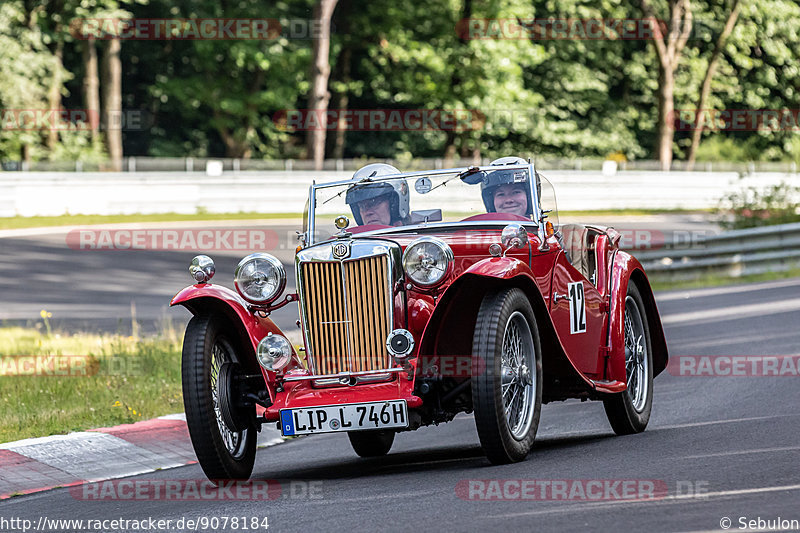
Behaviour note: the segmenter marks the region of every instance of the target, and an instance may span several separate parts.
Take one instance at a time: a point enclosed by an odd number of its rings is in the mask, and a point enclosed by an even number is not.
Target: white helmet
[[[363,221],[357,205],[362,201],[387,195],[390,206],[391,218],[393,222],[400,221],[408,217],[410,205],[408,184],[403,178],[378,182],[366,181],[372,178],[402,173],[392,165],[381,163],[373,163],[361,168],[354,173],[353,178],[354,184],[348,189],[345,200],[350,207],[357,224],[362,225]]]
[[[494,194],[498,187],[502,185],[513,184],[519,183],[525,185],[525,191],[527,199],[527,203],[526,214],[530,215],[533,211],[531,196],[529,187],[527,186],[528,178],[527,172],[523,170],[498,170],[484,173],[481,183],[481,192],[483,201],[486,208],[487,212],[495,212],[494,201]],[[526,164],[527,162],[521,158],[513,156],[507,156],[495,160],[490,163],[490,166],[496,166],[517,165]]]

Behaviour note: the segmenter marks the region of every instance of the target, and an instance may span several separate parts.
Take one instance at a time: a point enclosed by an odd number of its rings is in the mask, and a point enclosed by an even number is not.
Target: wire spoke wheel
[[[631,296],[627,296],[625,311],[625,350],[626,358],[627,392],[636,411],[641,412],[644,408],[647,399],[649,383],[646,377],[649,370],[649,355],[643,341],[645,334],[643,320],[635,301]]]
[[[615,432],[620,435],[636,433],[644,430],[648,424],[652,407],[653,391],[653,375],[651,342],[644,304],[638,289],[633,281],[629,281],[625,302],[623,332],[626,379],[627,390],[604,399],[604,407],[610,423]]]
[[[247,437],[246,433],[251,429],[245,429],[239,432],[231,430],[224,421],[221,413],[219,396],[218,379],[222,364],[226,362],[233,362],[233,358],[229,352],[226,345],[218,341],[214,346],[212,350],[210,381],[210,386],[213,408],[219,432],[225,447],[232,457],[239,459],[247,452],[243,445]]]
[[[211,481],[249,478],[254,465],[256,448],[256,430],[250,421],[240,432],[228,427],[222,414],[220,392],[226,393],[225,406],[233,405],[229,387],[224,387],[226,372],[221,372],[224,366],[239,362],[234,344],[226,335],[228,322],[216,315],[197,315],[189,321],[184,339],[182,362],[184,405],[189,432],[198,460],[206,475]],[[241,410],[242,420],[250,420],[247,410]]]
[[[517,311],[512,314],[507,323],[504,335],[501,365],[501,371],[503,390],[504,411],[507,423],[515,440],[522,440],[527,434],[534,414],[533,403],[535,392],[534,382],[535,377],[530,375],[536,371],[533,364],[534,352],[533,340],[526,320],[522,314]]]
[[[473,374],[471,378],[473,407],[475,414],[476,425],[483,449],[491,462],[499,464],[521,461],[527,456],[533,444],[538,425],[541,408],[542,385],[541,354],[538,331],[534,313],[525,293],[518,289],[506,289],[485,295],[480,308],[473,337]]]

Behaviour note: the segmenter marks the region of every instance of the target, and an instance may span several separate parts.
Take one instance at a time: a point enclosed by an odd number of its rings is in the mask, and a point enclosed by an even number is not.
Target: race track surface
[[[164,327],[170,319],[180,330],[191,315],[184,308],[168,308],[169,300],[182,288],[192,283],[187,270],[192,258],[199,253],[207,253],[215,260],[216,274],[212,282],[233,288],[233,272],[239,260],[249,253],[249,249],[204,251],[164,249],[131,250],[82,248],[79,241],[69,237],[71,229],[0,230],[0,324],[31,325],[41,321],[40,313],[43,308],[51,313],[50,323],[57,329],[130,333],[134,313],[141,332],[151,333]],[[258,229],[270,235],[268,250],[282,261],[287,273],[287,291],[294,290],[294,250],[297,244],[295,232],[301,226],[278,222],[250,222],[236,221],[204,223],[158,223],[84,227],[95,232],[93,243],[103,242],[100,232],[117,230],[182,231],[190,233],[205,230],[216,231]],[[596,223],[613,225],[631,240],[650,239],[655,243],[719,232],[717,226],[698,215],[658,215],[645,217],[621,217]],[[296,306],[285,306],[270,317],[285,331],[299,335]],[[562,217],[562,224],[573,221]]]
[[[368,460],[356,458],[345,435],[321,435],[296,439],[259,452],[254,475],[255,480],[276,480],[282,490],[273,501],[161,501],[126,500],[88,501],[76,490],[60,489],[0,502],[0,518],[27,518],[35,525],[42,519],[171,519],[209,517],[268,517],[270,531],[498,531],[502,530],[539,531],[627,530],[632,531],[722,531],[728,517],[734,530],[740,530],[741,520],[800,519],[798,460],[800,456],[800,389],[797,375],[770,376],[712,377],[681,376],[674,370],[656,378],[654,407],[649,427],[643,434],[614,437],[600,403],[574,401],[544,405],[535,449],[523,463],[491,467],[482,455],[472,417],[466,414],[447,424],[398,435],[388,457]],[[662,293],[657,295],[672,356],[748,356],[800,354],[800,279],[752,285]],[[505,480],[565,481],[587,487],[591,480],[639,480],[667,488],[666,498],[626,501],[612,492],[601,501],[546,500],[481,501],[489,492],[488,479],[512,488]],[[202,470],[194,464],[129,479],[152,484],[166,480],[203,481]],[[469,500],[469,480],[484,480],[486,490],[475,490]]]

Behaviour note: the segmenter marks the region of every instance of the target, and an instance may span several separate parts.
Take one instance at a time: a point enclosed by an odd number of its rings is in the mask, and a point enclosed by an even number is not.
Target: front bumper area
[[[409,409],[419,408],[422,404],[422,399],[413,394],[414,382],[403,377],[392,382],[318,389],[311,387],[308,382],[291,382],[285,383],[285,391],[276,393],[274,403],[267,409],[264,415],[267,422],[274,422],[280,420],[280,410],[300,408],[394,400],[405,400]]]

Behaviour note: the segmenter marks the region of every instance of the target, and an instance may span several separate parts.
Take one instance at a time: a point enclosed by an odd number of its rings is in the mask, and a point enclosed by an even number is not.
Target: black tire
[[[627,435],[644,431],[651,415],[653,395],[653,369],[651,340],[645,307],[639,291],[635,284],[630,280],[628,287],[625,312],[625,330],[626,375],[628,389],[620,393],[612,395],[603,402],[608,419],[615,433],[619,435]],[[646,387],[642,392],[639,388],[642,384]]]
[[[355,453],[361,457],[377,457],[386,455],[391,449],[396,432],[392,431],[357,431],[348,433],[349,439]]]
[[[215,365],[218,369],[225,362],[239,362],[233,345],[222,330],[222,318],[212,315],[199,315],[192,318],[187,326],[182,353],[182,375],[184,404],[190,437],[199,462],[209,480],[243,480],[249,478],[254,466],[256,447],[256,430],[252,426],[240,432],[231,431],[225,424],[215,407],[216,392],[212,382],[217,376],[212,374]]]
[[[473,371],[471,379],[473,408],[477,430],[482,447],[489,461],[496,465],[522,461],[529,454],[538,428],[542,399],[542,365],[540,341],[534,312],[524,292],[514,288],[489,293],[484,297],[478,313],[473,339]],[[504,340],[507,335],[513,335],[515,331],[519,333],[521,352],[516,369],[509,365],[503,366]],[[506,411],[506,400],[509,404],[514,425],[510,426]],[[517,396],[520,392],[519,416],[514,416]],[[503,368],[507,368],[506,379],[517,381],[503,384]],[[504,385],[508,397],[504,398]]]

